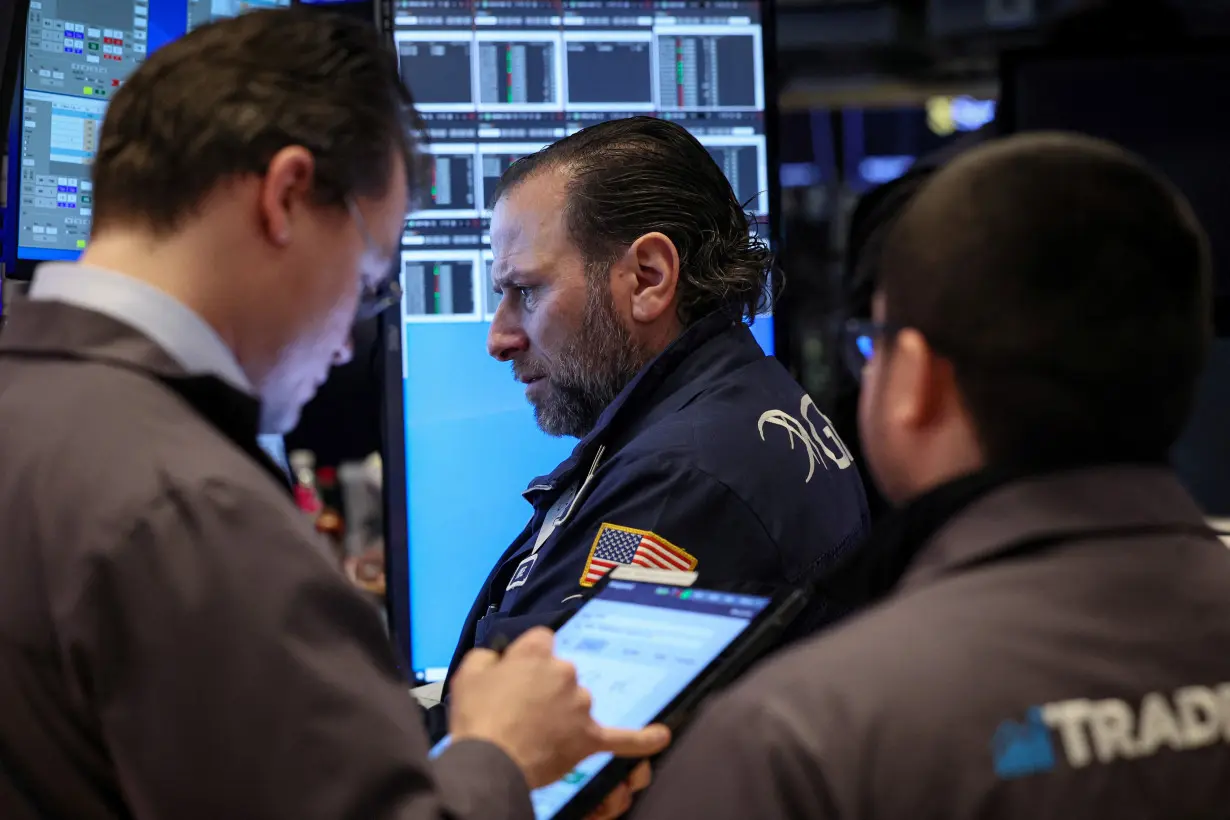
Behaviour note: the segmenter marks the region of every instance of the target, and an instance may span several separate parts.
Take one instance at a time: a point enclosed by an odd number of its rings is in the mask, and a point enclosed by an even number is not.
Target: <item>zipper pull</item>
[[[567,509],[563,515],[556,520],[557,525],[564,523],[570,516],[576,506],[583,497],[589,484],[590,484],[600,464],[606,448],[605,445],[600,445],[586,477],[577,491]]]

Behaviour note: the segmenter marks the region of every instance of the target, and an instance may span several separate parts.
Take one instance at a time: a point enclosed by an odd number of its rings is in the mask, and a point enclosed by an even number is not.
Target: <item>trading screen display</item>
[[[416,672],[431,681],[444,673],[471,602],[497,558],[520,531],[531,511],[521,494],[533,477],[549,472],[572,451],[574,440],[549,438],[537,430],[530,407],[509,367],[488,357],[485,338],[500,297],[492,290],[489,234],[493,191],[511,163],[591,124],[638,114],[678,121],[696,135],[724,171],[746,210],[767,227],[769,212],[764,35],[760,3],[730,0],[393,0],[393,35],[401,72],[426,123],[433,171],[427,198],[407,220],[402,252],[405,457],[410,589],[410,651]],[[772,353],[772,318],[758,317],[752,330],[766,351]]]
[[[110,99],[151,50],[201,24],[253,8],[287,6],[291,0],[31,0],[20,93],[20,111],[11,155],[19,158],[9,187],[16,205],[16,243],[18,260],[75,259],[85,247],[90,233],[93,199],[91,172],[104,115]]]
[[[34,259],[78,254],[88,240],[92,209],[90,173],[107,102],[128,75],[142,62],[149,48],[150,0],[35,0],[31,3],[23,72],[18,179],[18,247]]]

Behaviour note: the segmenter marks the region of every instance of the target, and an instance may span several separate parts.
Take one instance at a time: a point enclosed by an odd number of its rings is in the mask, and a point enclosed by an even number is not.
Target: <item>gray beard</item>
[[[548,435],[582,438],[592,431],[601,415],[651,357],[633,339],[629,331],[620,321],[608,290],[603,287],[610,280],[604,276],[591,278],[583,321],[579,330],[553,363],[552,372],[547,379],[549,390],[535,410],[537,425]]]

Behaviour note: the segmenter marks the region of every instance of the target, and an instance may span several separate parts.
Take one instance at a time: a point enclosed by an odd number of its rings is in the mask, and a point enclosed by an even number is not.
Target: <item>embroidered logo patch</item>
[[[525,585],[529,577],[532,568],[537,558],[537,553],[532,553],[521,561],[517,567],[505,591],[507,592]]]
[[[839,470],[845,470],[853,464],[852,456],[833,428],[829,419],[816,406],[810,396],[804,395],[801,401],[798,419],[783,410],[770,410],[763,413],[758,420],[758,433],[764,442],[766,425],[776,425],[786,430],[790,447],[794,449],[795,438],[801,443],[809,462],[805,483],[810,482],[818,463],[828,471],[830,462]],[[809,411],[817,415],[823,426],[818,430],[813,420],[809,415]],[[836,452],[829,447],[828,442],[836,448]]]
[[[695,570],[699,559],[654,533],[603,522],[594,541],[580,580],[582,587],[592,587],[611,570],[618,566],[626,565],[657,569],[684,571]]]

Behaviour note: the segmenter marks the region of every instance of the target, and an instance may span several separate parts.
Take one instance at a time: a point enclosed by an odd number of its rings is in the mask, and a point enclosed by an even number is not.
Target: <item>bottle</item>
[[[342,506],[336,470],[330,467],[322,467],[316,474],[320,504],[320,509],[315,522],[316,530],[328,540],[340,568],[347,557],[346,542],[346,528],[341,510]]]
[[[319,515],[323,507],[317,485],[317,479],[315,471],[315,456],[313,452],[305,450],[297,450],[289,454],[289,459],[294,481],[294,496],[297,506],[304,512],[314,517]]]

